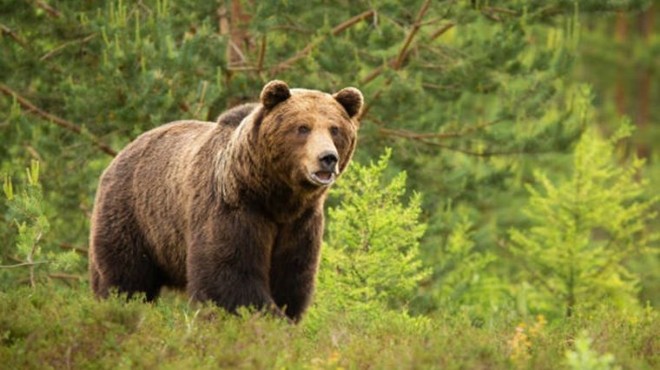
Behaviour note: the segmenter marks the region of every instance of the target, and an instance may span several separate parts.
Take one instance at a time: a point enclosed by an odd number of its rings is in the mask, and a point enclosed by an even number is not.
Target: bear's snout
[[[338,166],[339,156],[336,150],[332,149],[328,149],[321,152],[316,158],[317,162],[308,168],[310,170],[308,178],[312,183],[321,186],[327,186],[333,183],[339,173]]]
[[[322,169],[329,172],[336,172],[336,166],[339,159],[336,151],[327,150],[320,154],[318,159]]]

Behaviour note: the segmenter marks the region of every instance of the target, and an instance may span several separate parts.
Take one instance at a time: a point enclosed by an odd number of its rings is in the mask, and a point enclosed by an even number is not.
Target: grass
[[[378,308],[329,312],[318,302],[300,324],[296,325],[248,311],[239,316],[229,315],[214,307],[189,304],[183,295],[171,293],[153,305],[116,298],[100,302],[93,299],[87,287],[67,288],[43,285],[34,289],[22,287],[0,293],[0,367],[10,369],[184,369],[244,368],[249,369],[410,369],[414,368],[431,369],[546,369],[569,368],[565,352],[573,350],[575,338],[585,332],[591,340],[590,349],[596,356],[613,355],[613,365],[628,369],[652,369],[660,367],[660,326],[654,309],[627,315],[608,310],[547,323],[543,317],[521,318],[512,313],[502,313],[476,325],[464,314],[439,313],[432,316],[415,317]]]

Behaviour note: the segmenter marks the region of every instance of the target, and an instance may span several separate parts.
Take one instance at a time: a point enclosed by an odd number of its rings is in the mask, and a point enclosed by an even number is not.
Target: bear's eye
[[[307,134],[311,131],[310,127],[305,125],[302,125],[298,127],[298,133],[301,134]]]
[[[339,134],[339,128],[336,126],[334,126],[330,128],[330,131],[331,135],[335,136]]]

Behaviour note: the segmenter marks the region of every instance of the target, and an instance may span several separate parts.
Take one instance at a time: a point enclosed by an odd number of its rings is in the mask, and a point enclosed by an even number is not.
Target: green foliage
[[[497,257],[494,253],[477,251],[474,239],[474,226],[465,213],[459,209],[448,209],[444,219],[450,230],[445,240],[442,240],[440,246],[427,255],[428,260],[427,264],[433,267],[434,276],[424,288],[428,292],[418,304],[417,308],[426,311],[439,308],[468,310],[472,315],[484,317],[506,305],[506,284],[496,275],[490,271],[490,265],[497,261]]]
[[[527,229],[512,229],[510,235],[512,243],[511,251],[519,257],[524,268],[522,273],[523,279],[532,281],[534,285],[545,297],[542,301],[546,309],[557,312],[563,308],[567,316],[571,315],[576,306],[591,307],[604,301],[621,307],[634,306],[637,277],[626,265],[626,261],[636,257],[649,256],[651,244],[658,240],[658,234],[647,230],[647,223],[657,216],[652,208],[658,197],[648,197],[646,191],[647,182],[637,178],[643,164],[642,160],[634,159],[627,165],[618,163],[613,153],[615,142],[629,134],[629,127],[625,125],[608,141],[600,139],[597,133],[589,131],[583,135],[575,150],[570,177],[554,184],[542,171],[536,171],[536,178],[542,189],[528,187],[531,197],[524,212],[532,224]]]
[[[0,271],[0,284],[4,285],[6,281],[18,280],[27,276],[30,284],[33,288],[39,279],[45,277],[47,271],[53,269],[66,271],[78,267],[79,257],[74,251],[64,252],[54,251],[50,248],[42,247],[44,236],[49,232],[50,224],[45,213],[41,186],[39,181],[40,169],[39,161],[32,161],[31,166],[26,169],[26,179],[24,188],[16,193],[11,179],[7,174],[4,180],[3,189],[7,202],[8,208],[6,217],[16,228],[15,248],[7,244],[2,251]]]
[[[170,294],[154,305],[115,297],[99,302],[89,294],[88,287],[68,288],[46,283],[34,289],[24,287],[0,291],[0,361],[8,369],[77,368],[111,369],[180,368],[208,369],[227,368],[348,368],[511,369],[512,339],[520,335],[518,317],[499,316],[487,325],[476,327],[463,315],[439,313],[425,325],[413,326],[399,315],[368,316],[356,311],[327,312],[323,322],[306,319],[297,325],[245,311],[241,316],[228,315],[215,307],[188,305],[186,296]],[[520,367],[538,369],[557,369],[567,350],[567,343],[584,329],[596,338],[589,348],[600,353],[611,353],[622,368],[637,369],[655,369],[660,362],[657,334],[660,322],[655,311],[622,317],[618,312],[604,311],[589,317],[579,317],[549,325],[530,325],[526,331],[529,343],[523,348],[527,354]]]
[[[11,179],[6,175],[3,188],[9,207],[8,213],[10,218],[14,223],[17,229],[16,246],[15,250],[8,250],[3,254],[7,257],[12,257],[17,264],[2,266],[4,270],[24,267],[29,273],[29,281],[33,287],[36,283],[36,271],[40,264],[46,263],[42,258],[42,249],[40,244],[43,236],[49,230],[49,223],[44,214],[41,187],[39,183],[39,162],[33,161],[30,168],[26,169],[26,176],[27,180],[25,188],[15,195]],[[3,262],[8,260],[3,257]]]
[[[645,182],[658,183],[657,128],[647,122],[657,121],[657,87],[652,79],[658,59],[657,37],[633,37],[640,12],[651,3],[643,0],[456,1],[394,0],[176,2],[169,0],[66,2],[0,0],[0,168],[5,196],[0,199],[0,363],[9,368],[228,368],[555,368],[576,335],[586,329],[595,340],[587,346],[579,338],[573,351],[574,361],[597,364],[601,353],[611,353],[622,368],[658,368],[657,306],[660,293],[657,241],[659,203],[652,198]],[[275,78],[286,80],[291,86],[333,91],[352,84],[363,91],[366,103],[355,160],[330,197],[327,229],[315,302],[299,327],[248,313],[237,319],[210,307],[189,306],[182,296],[168,297],[153,306],[119,300],[95,302],[84,283],[85,269],[77,254],[86,252],[89,218],[99,175],[116,152],[145,130],[179,119],[213,120],[224,109],[257,97],[264,83]],[[639,125],[635,139],[618,144],[619,133],[607,142],[597,138],[601,132],[612,133],[625,112]],[[618,35],[620,17],[630,20],[628,37]],[[63,290],[60,283],[80,280],[84,285]],[[628,158],[634,151],[648,155],[648,162]],[[645,101],[649,109],[646,127],[640,119]],[[638,310],[640,300],[651,302],[645,313]],[[532,318],[537,312],[545,312],[549,320]],[[656,35],[659,23],[651,23],[649,34]],[[29,166],[27,176],[13,176]]]
[[[608,10],[642,9],[645,1],[609,1],[485,2],[371,1],[255,2],[234,1],[193,3],[161,0],[82,2],[28,2],[17,6],[13,0],[0,0],[2,36],[0,43],[0,134],[0,163],[3,173],[12,173],[38,159],[48,177],[43,183],[43,211],[50,224],[44,245],[70,245],[82,251],[86,248],[90,214],[98,177],[113,153],[146,130],[175,119],[213,119],[223,110],[246,100],[254,100],[265,82],[276,77],[291,85],[333,91],[351,84],[363,90],[366,100],[356,159],[366,163],[381,154],[383,147],[393,147],[396,154],[390,161],[390,172],[405,170],[410,189],[424,193],[419,213],[428,227],[419,247],[426,267],[432,270],[420,297],[426,311],[452,302],[475,307],[502,306],[509,277],[518,273],[496,247],[509,227],[524,227],[526,220],[518,211],[528,196],[523,187],[535,167],[545,167],[550,180],[566,172],[566,155],[582,132],[593,123],[592,90],[568,77],[573,70],[586,16]],[[4,224],[0,229],[5,244],[13,246],[16,232]],[[446,215],[460,209],[460,218]],[[410,298],[395,297],[396,305]],[[8,206],[0,203],[3,216]]]
[[[320,286],[321,303],[344,309],[353,309],[362,305],[369,307],[380,305],[396,309],[405,308],[417,291],[419,282],[429,275],[428,269],[423,268],[419,253],[419,241],[427,226],[419,222],[421,198],[420,194],[413,194],[406,205],[402,201],[405,191],[406,173],[400,172],[390,180],[385,174],[392,151],[387,149],[377,162],[364,165],[354,162],[331,193],[341,201],[340,205],[329,209],[327,242],[322,255]]]
[[[45,112],[65,122],[60,125],[53,125],[54,119],[33,112],[5,90],[7,99],[0,99],[0,123],[1,130],[0,161],[3,172],[28,166],[31,159],[38,159],[50,177],[44,184],[45,212],[49,215],[52,243],[64,243],[85,250],[89,228],[88,215],[91,211],[98,177],[113,153],[143,132],[166,122],[184,118],[213,119],[219,109],[210,113],[213,103],[224,89],[222,70],[226,41],[211,30],[209,14],[213,14],[215,4],[195,5],[163,0],[140,3],[125,1],[109,1],[90,3],[68,2],[55,4],[25,3],[18,5],[12,0],[0,0],[2,35],[0,46],[0,81]]]
[[[592,341],[586,332],[581,332],[579,336],[575,339],[574,350],[566,352],[566,360],[571,370],[604,370],[617,369],[618,367],[613,366],[614,362],[614,357],[610,354],[599,355],[599,354],[591,349],[591,345]]]
[[[577,60],[572,74],[573,78],[585,81],[591,85],[596,95],[593,101],[594,111],[594,119],[601,131],[608,133],[615,132],[622,117],[629,117],[636,127],[629,139],[618,145],[617,152],[622,158],[635,154],[648,160],[640,173],[641,177],[649,180],[653,187],[657,188],[660,183],[660,154],[657,148],[660,141],[660,125],[654,124],[660,121],[660,111],[653,102],[660,100],[657,71],[660,66],[660,38],[656,37],[660,31],[660,8],[656,0],[655,4],[642,12],[619,12],[615,14],[600,13],[582,17],[583,31],[581,35],[581,45],[577,52]],[[641,260],[631,261],[630,267],[640,276],[640,299],[643,303],[648,300],[657,306],[660,302],[660,258],[654,257]],[[660,230],[660,216],[649,225],[651,230]],[[656,203],[655,211],[660,212],[660,203]]]

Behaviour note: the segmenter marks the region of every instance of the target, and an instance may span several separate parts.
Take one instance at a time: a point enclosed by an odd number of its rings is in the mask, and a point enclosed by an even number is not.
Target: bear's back
[[[152,177],[161,178],[176,174],[177,179],[187,168],[186,163],[191,161],[197,152],[210,140],[213,135],[228,137],[233,129],[229,127],[220,127],[217,123],[198,121],[176,121],[158,127],[143,133],[123,149],[113,161],[101,178],[111,176],[116,171],[121,171],[125,177],[128,171],[137,174],[133,181],[139,181]]]
[[[130,212],[138,227],[153,251],[159,265],[166,266],[172,285],[185,285],[185,231],[187,227],[186,208],[190,198],[201,191],[205,181],[211,178],[214,158],[209,153],[217,153],[223,149],[218,147],[226,143],[234,128],[229,126],[223,127],[215,122],[189,121],[177,121],[153,129],[142,134],[121,151],[102,176],[100,187],[113,196],[109,200],[100,193],[97,201],[106,203],[98,205],[110,213]]]
[[[232,127],[236,127],[240,124],[242,120],[255,110],[259,105],[258,103],[246,103],[232,108],[223,113],[219,116],[217,120],[218,124]]]

